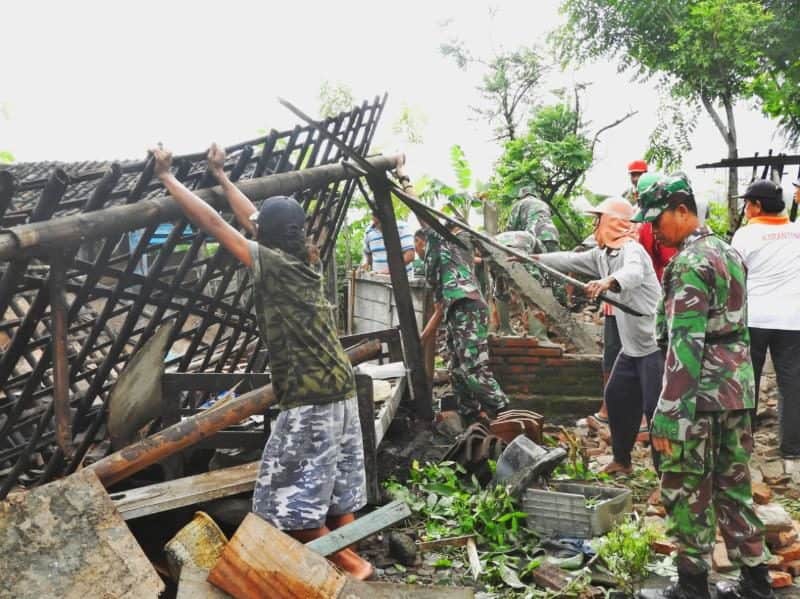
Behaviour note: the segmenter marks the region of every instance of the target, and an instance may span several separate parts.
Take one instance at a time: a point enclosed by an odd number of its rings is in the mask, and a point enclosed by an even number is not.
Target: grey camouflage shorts
[[[253,496],[253,512],[282,530],[297,530],[323,527],[328,515],[339,515],[356,511],[366,505],[366,491],[362,437],[356,396],[345,400],[322,405],[301,406],[282,411],[277,418],[263,452],[262,461]]]

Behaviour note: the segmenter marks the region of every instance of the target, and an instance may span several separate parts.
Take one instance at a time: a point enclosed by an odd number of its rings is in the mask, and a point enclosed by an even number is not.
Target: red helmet
[[[647,163],[643,160],[635,160],[628,164],[628,171],[630,174],[637,173],[644,173],[648,171],[648,167]]]

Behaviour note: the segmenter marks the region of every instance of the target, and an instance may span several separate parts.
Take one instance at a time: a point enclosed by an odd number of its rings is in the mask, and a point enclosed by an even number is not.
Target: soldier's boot
[[[754,567],[742,566],[739,579],[735,583],[730,581],[721,581],[716,584],[717,599],[774,599],[776,596],[772,590],[768,567],[764,564],[762,564]]]
[[[501,300],[496,300],[496,305],[499,323],[498,324],[498,335],[512,335],[513,333],[510,323],[509,303]]]
[[[677,583],[672,584],[664,589],[649,589],[639,592],[639,599],[711,599],[708,584],[708,577],[707,573],[697,574],[686,573],[679,570]]]

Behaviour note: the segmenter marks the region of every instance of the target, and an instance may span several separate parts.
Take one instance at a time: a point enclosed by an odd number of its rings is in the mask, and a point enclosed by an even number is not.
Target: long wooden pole
[[[261,414],[277,400],[272,385],[266,385],[228,401],[217,407],[212,407],[126,447],[87,467],[94,470],[104,486],[108,487],[165,458],[255,414]],[[354,365],[373,358],[380,354],[382,344],[377,340],[371,340],[358,345],[348,350],[348,357]]]
[[[168,194],[122,206],[117,206],[94,212],[77,214],[51,220],[20,225],[0,232],[0,261],[62,248],[67,245],[130,231],[177,218],[182,214],[177,204]],[[271,175],[237,183],[237,187],[254,202],[275,195],[288,195],[304,189],[319,187],[334,182],[360,177],[361,173],[341,163]],[[195,191],[199,197],[216,208],[227,206],[220,186]],[[369,158],[370,165],[380,171],[392,170],[398,164],[399,156]]]

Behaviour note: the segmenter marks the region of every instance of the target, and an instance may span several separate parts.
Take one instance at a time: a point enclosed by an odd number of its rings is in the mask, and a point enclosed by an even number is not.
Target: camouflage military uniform
[[[491,416],[507,405],[508,399],[488,368],[488,310],[478,287],[473,268],[473,247],[468,232],[462,232],[457,235],[468,249],[463,249],[445,240],[433,230],[429,230],[425,261],[426,280],[433,290],[435,302],[442,304],[445,321],[447,344],[450,354],[450,371],[453,390],[459,401],[459,412],[468,417],[474,417],[481,408]]]
[[[519,200],[513,205],[506,230],[511,231],[527,231],[532,234],[536,241],[535,253],[545,253],[559,250],[559,233],[553,222],[551,211],[548,205],[543,201],[529,195]]]
[[[253,511],[283,530],[318,528],[324,524],[326,515],[338,515],[358,510],[366,504],[363,450],[352,368],[338,338],[332,306],[325,299],[322,279],[318,273],[302,261],[282,251],[251,243],[254,297],[259,328],[269,351],[271,379],[281,410],[265,448],[253,498]]]
[[[763,541],[763,525],[754,512],[748,463],[753,447],[749,410],[754,406],[754,376],[749,354],[749,337],[746,322],[745,270],[741,258],[731,247],[702,227],[684,240],[679,252],[668,265],[663,278],[664,296],[657,318],[658,336],[667,348],[664,385],[653,420],[652,435],[671,440],[672,452],[661,456],[662,500],[669,516],[667,529],[679,542],[678,569],[690,573],[706,573],[718,523],[731,558],[749,566],[761,564],[768,558]]]
[[[532,196],[529,188],[524,187],[519,191],[520,199],[512,207],[507,226],[505,231],[527,231],[534,237],[536,245],[533,253],[548,253],[560,250],[560,239],[558,230],[553,222],[550,208],[545,202]],[[533,268],[530,273],[537,281],[551,288],[554,296],[562,305],[567,306],[568,300],[565,286],[560,282],[554,281],[547,275],[537,269]]]

